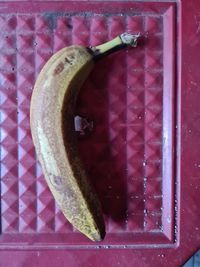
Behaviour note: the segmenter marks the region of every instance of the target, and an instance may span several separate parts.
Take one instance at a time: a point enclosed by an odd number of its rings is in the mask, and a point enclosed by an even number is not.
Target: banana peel
[[[76,138],[74,124],[74,108],[79,90],[93,68],[96,60],[128,45],[136,46],[139,35],[133,35],[125,33],[104,44],[94,47],[89,48],[81,46],[73,45],[62,49],[53,55],[44,66],[39,74],[34,87],[31,100],[30,113],[30,122],[32,137],[38,159],[41,165],[44,176],[49,187],[55,199],[64,215],[73,226],[86,236],[93,241],[101,241],[105,236],[105,225],[100,203],[83,167],[78,155]]]

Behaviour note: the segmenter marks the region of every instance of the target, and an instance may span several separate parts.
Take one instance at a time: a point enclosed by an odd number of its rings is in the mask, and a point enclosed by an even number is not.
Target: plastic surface
[[[198,87],[200,80],[197,70],[199,45],[198,41],[200,4],[196,0],[191,3],[187,0],[178,2],[173,1],[107,2],[25,2],[1,3],[0,28],[0,99],[1,177],[1,208],[0,265],[5,266],[47,266],[63,265],[66,261],[72,266],[180,266],[199,246],[199,230],[200,224],[198,216],[199,186],[199,120]],[[105,216],[107,235],[102,243],[93,243],[73,229],[60,212],[47,186],[36,158],[29,127],[29,108],[31,93],[37,74],[52,53],[69,44],[97,45],[125,31],[143,34],[138,47],[121,51],[98,62],[93,72],[82,88],[77,103],[76,115],[88,118],[93,121],[93,130],[90,134],[78,137],[80,155],[100,198]]]

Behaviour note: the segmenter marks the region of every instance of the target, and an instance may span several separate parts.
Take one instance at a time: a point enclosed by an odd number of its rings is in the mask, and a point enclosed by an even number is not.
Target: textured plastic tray
[[[77,104],[77,114],[94,120],[94,130],[90,135],[80,139],[79,144],[81,157],[101,200],[107,224],[107,234],[105,242],[111,245],[124,245],[140,243],[140,237],[147,242],[170,243],[172,239],[174,215],[172,209],[174,197],[172,189],[173,181],[171,157],[173,146],[172,136],[173,132],[172,104],[173,92],[172,80],[173,66],[173,4],[155,4],[154,9],[147,4],[105,3],[103,9],[93,3],[89,4],[82,3],[80,12],[78,4],[68,5],[60,13],[56,4],[51,4],[53,10],[48,11],[41,5],[40,12],[29,12],[28,6],[21,12],[1,15],[1,87],[1,161],[2,167],[1,179],[2,199],[1,203],[2,231],[5,241],[9,239],[11,233],[18,233],[13,241],[27,241],[31,236],[23,233],[36,234],[34,245],[45,242],[44,235],[53,243],[77,245],[90,242],[84,238],[69,225],[52,198],[35,157],[29,126],[29,110],[30,98],[35,78],[43,65],[53,52],[72,43],[84,45],[97,45],[125,31],[142,34],[143,38],[136,49],[122,51],[103,60],[97,64],[92,74],[82,88]],[[164,186],[169,188],[163,192]]]
[[[177,94],[175,96],[177,51],[177,27],[180,16],[180,6],[175,1],[137,2],[45,2],[14,2],[1,4],[0,19],[0,94],[1,188],[1,226],[0,249],[79,249],[116,248],[121,249],[138,248],[147,248],[174,249],[179,242],[178,213],[178,191],[176,173],[176,155],[179,151],[175,145],[176,123],[175,111]],[[77,232],[66,220],[55,203],[42,174],[40,166],[37,162],[29,128],[29,111],[30,99],[35,80],[43,65],[54,52],[69,44],[97,45],[125,31],[136,33],[140,32],[142,36],[137,48],[121,51],[98,62],[94,70],[82,88],[76,105],[76,114],[91,119],[94,123],[94,130],[88,135],[78,137],[80,155],[91,180],[95,187],[101,201],[105,217],[107,234],[104,241],[96,245]]]

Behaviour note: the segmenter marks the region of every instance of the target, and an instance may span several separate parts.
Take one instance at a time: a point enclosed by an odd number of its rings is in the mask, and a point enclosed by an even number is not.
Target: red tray
[[[1,207],[0,266],[79,266],[179,266],[198,248],[200,240],[199,230],[200,224],[198,202],[200,198],[200,151],[199,147],[200,107],[198,99],[200,99],[198,66],[199,62],[200,4],[197,0],[186,1],[149,1],[131,2],[109,1],[102,2],[94,1],[56,1],[46,2],[40,1],[8,2],[0,3],[0,112]],[[44,64],[52,53],[69,44],[97,45],[125,31],[136,33],[140,32],[142,36],[137,48],[124,50],[99,61],[81,90],[76,107],[76,114],[91,119],[94,123],[94,130],[88,135],[78,137],[80,155],[91,180],[95,187],[101,201],[105,217],[107,235],[103,242],[93,243],[78,232],[66,221],[55,202],[48,188],[36,159],[35,152],[30,134],[29,113],[30,98],[36,77]]]

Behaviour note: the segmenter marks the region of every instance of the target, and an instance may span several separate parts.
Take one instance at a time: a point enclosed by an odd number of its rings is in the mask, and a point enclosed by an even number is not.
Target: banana
[[[94,47],[89,48],[73,45],[62,49],[53,55],[43,67],[36,81],[32,95],[30,109],[30,124],[33,142],[35,147],[37,156],[47,183],[53,195],[64,215],[73,226],[93,241],[101,241],[105,235],[105,226],[100,204],[98,199],[87,177],[86,173],[78,156],[74,125],[74,108],[79,90],[85,80],[94,66],[95,60],[114,51],[122,48],[127,45],[136,46],[138,35],[133,35],[125,33],[104,44]]]

